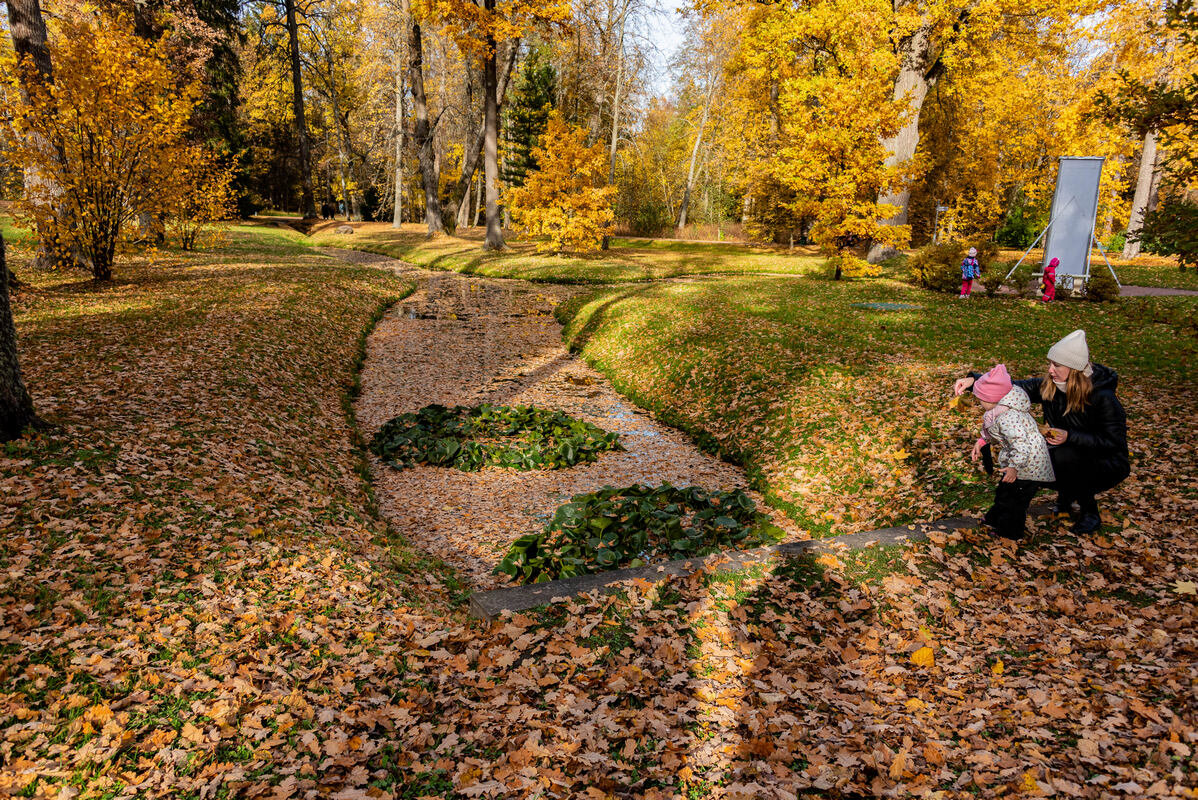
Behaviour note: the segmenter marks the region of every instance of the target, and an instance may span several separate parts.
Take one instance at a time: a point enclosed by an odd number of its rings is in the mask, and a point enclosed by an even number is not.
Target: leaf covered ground
[[[375,515],[345,406],[360,338],[380,306],[408,289],[390,273],[326,260],[281,237],[242,231],[221,254],[120,265],[116,284],[101,289],[68,276],[26,274],[35,287],[17,301],[22,354],[39,409],[60,427],[5,447],[0,464],[0,794],[45,797],[548,797],[1193,796],[1195,772],[1195,502],[1192,383],[1178,373],[1184,346],[1144,330],[1118,354],[1134,401],[1137,479],[1120,493],[1118,525],[1080,540],[1044,521],[1019,549],[969,533],[947,535],[910,551],[886,549],[785,565],[774,572],[704,575],[483,625],[466,621],[450,604],[453,579],[438,563],[390,534]],[[1023,348],[989,318],[950,317],[961,336],[938,361],[914,333],[875,337],[879,362],[904,375],[898,345],[939,384],[968,353],[975,364],[1001,350],[1028,368],[1047,331]],[[807,331],[835,387],[837,355]],[[768,325],[743,306],[745,336],[763,336]],[[916,368],[905,391],[922,398]],[[608,332],[597,323],[588,330],[596,346]],[[841,289],[810,282],[820,298]],[[961,434],[957,421],[935,435]]]

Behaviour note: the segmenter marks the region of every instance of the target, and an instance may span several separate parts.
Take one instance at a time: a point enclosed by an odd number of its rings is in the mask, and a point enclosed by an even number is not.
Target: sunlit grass
[[[1003,362],[1019,377],[1040,374],[1048,345],[1073,329],[1086,328],[1094,360],[1115,366],[1123,376],[1120,393],[1131,414],[1134,437],[1152,436],[1145,415],[1159,393],[1183,397],[1184,367],[1198,343],[1169,324],[1147,322],[1150,312],[1167,309],[1180,318],[1198,307],[1195,298],[1136,298],[1105,305],[1069,301],[1048,306],[1029,300],[978,297],[967,304],[892,281],[779,280],[762,276],[717,277],[691,283],[600,290],[568,303],[561,311],[567,342],[608,375],[620,391],[696,437],[704,445],[744,463],[760,491],[815,535],[826,535],[944,516],[985,506],[992,483],[968,461],[967,452],[980,420],[968,403],[953,411],[948,408],[949,387],[955,376]],[[906,302],[923,308],[893,312],[854,308],[862,301]]]
[[[355,234],[336,234],[329,223],[316,228],[311,240],[316,244],[362,250],[395,257],[418,266],[487,276],[567,283],[613,283],[716,273],[773,273],[804,275],[817,271],[823,260],[807,249],[790,253],[784,249],[751,247],[746,245],[612,239],[611,249],[592,254],[562,256],[536,253],[534,243],[510,237],[506,251],[499,253],[484,251],[482,234],[475,228],[456,236],[425,237],[424,227],[410,224],[397,231],[384,223],[355,224]]]

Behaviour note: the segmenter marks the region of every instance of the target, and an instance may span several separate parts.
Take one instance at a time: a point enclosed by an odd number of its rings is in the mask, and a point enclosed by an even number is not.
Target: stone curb
[[[505,611],[516,613],[596,590],[606,594],[617,591],[622,583],[637,580],[657,583],[667,578],[692,574],[704,568],[709,560],[716,572],[724,572],[810,553],[832,553],[862,549],[875,545],[890,545],[926,540],[928,531],[939,530],[945,531],[976,527],[981,523],[977,517],[954,517],[908,526],[894,527],[822,539],[791,542],[744,551],[731,551],[703,558],[692,558],[634,568],[623,569],[534,584],[474,593],[470,599],[470,615],[485,621],[492,621]],[[1043,514],[1049,510],[1048,506],[1036,505],[1029,510],[1029,514]]]

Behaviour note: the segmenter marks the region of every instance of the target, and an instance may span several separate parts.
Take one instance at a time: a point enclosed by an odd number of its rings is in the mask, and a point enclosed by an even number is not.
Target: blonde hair
[[[1093,387],[1091,379],[1080,370],[1072,369],[1066,381],[1065,395],[1066,399],[1066,413],[1072,413],[1082,411],[1088,403]],[[1042,382],[1040,392],[1042,399],[1046,402],[1051,402],[1059,389],[1050,377],[1046,376]]]

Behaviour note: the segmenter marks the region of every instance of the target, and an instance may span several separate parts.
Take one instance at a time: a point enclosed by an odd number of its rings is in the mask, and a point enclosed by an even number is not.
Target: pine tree
[[[506,155],[503,179],[510,186],[523,186],[528,175],[539,168],[534,154],[545,132],[549,117],[553,110],[557,79],[555,70],[544,47],[538,46],[533,48],[521,67],[514,94],[508,107],[504,126]]]

